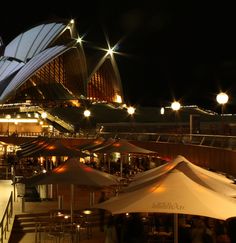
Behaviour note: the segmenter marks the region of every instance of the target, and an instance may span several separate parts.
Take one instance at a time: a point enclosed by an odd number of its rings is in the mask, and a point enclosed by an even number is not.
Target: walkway
[[[11,194],[11,191],[13,191],[12,180],[0,180],[0,219],[2,219],[2,217],[6,208],[7,203]]]

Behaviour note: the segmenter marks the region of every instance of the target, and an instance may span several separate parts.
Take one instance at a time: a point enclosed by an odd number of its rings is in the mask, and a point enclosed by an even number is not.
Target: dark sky
[[[148,0],[139,1],[129,0],[106,1],[102,0],[73,1],[62,3],[50,1],[46,3],[37,1],[27,4],[17,2],[8,7],[14,11],[1,11],[0,35],[6,44],[20,33],[35,25],[52,17],[75,19],[77,23],[77,28],[80,35],[86,34],[86,40],[99,46],[105,46],[104,32],[106,32],[112,45],[121,40],[118,51],[126,55],[117,55],[116,58],[123,85],[126,101],[134,105],[157,106],[170,105],[174,98],[178,100],[184,105],[197,105],[203,108],[219,111],[219,106],[216,102],[216,94],[220,91],[228,92],[230,98],[229,103],[226,107],[226,112],[236,113],[236,40],[235,34],[236,26],[236,17],[234,5],[227,1],[214,1]]]

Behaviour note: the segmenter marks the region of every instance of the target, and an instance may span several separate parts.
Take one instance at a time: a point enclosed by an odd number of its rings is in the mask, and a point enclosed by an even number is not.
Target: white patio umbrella
[[[183,156],[181,155],[179,155],[174,158],[174,159],[169,161],[162,165],[152,169],[140,173],[136,175],[133,179],[136,180],[147,178],[148,178],[151,176],[166,172],[170,170],[179,163],[184,161],[185,162],[195,170],[200,172],[204,174],[205,175],[209,176],[224,182],[232,183],[233,181],[230,179],[221,174],[214,172],[208,170],[196,165],[192,163]]]
[[[236,200],[207,188],[197,183],[192,180],[182,172],[174,169],[160,176],[153,182],[134,191],[123,193],[102,203],[94,205],[94,207],[104,209],[109,211],[113,214],[144,212],[170,213],[175,215],[180,214],[184,214],[204,216],[224,220],[236,216]],[[175,242],[178,242],[177,228],[177,220],[175,220],[174,234]]]
[[[115,153],[113,152],[119,153],[124,156],[125,155],[126,156],[130,154],[142,155],[149,156],[157,156],[158,153],[155,151],[150,150],[137,146],[133,144],[129,141],[125,139],[119,139],[106,146],[100,147],[92,150],[94,151],[92,152],[104,154],[108,154]],[[120,169],[120,174],[122,178],[123,163],[122,159],[121,158]]]
[[[80,162],[79,163],[79,158],[75,157],[68,160],[62,164],[51,171],[44,174],[33,176],[23,182],[36,185],[57,184],[67,184],[71,185],[71,221],[73,217],[73,212],[74,190],[74,185],[78,185],[83,186],[90,188],[99,188],[106,187],[119,184],[119,177],[110,174],[105,172],[103,172],[88,166]]]
[[[129,141],[125,139],[119,139],[117,140],[112,142],[112,143],[105,146],[93,149],[93,152],[100,153],[111,153],[115,152],[127,154],[131,153],[136,154],[142,154],[153,155],[157,155],[157,152],[140,147],[133,144]]]
[[[200,167],[195,165],[182,156],[179,155],[173,160],[163,165],[146,172],[141,173],[136,177],[134,179],[126,189],[125,187],[125,191],[135,190],[156,180],[157,177],[174,169],[178,170],[182,172],[191,179],[197,183],[208,188],[228,196],[232,197],[236,197],[236,186],[233,181],[218,173],[209,171]]]

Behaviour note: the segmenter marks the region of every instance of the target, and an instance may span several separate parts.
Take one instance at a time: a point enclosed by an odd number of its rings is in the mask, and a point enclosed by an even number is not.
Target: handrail
[[[92,132],[82,133],[70,133],[72,132],[65,133],[49,132],[43,133],[45,132],[10,132],[12,133],[4,132],[6,133],[0,132],[0,137],[4,138],[13,137],[17,138],[18,137],[23,137],[35,138],[41,136],[39,137],[44,137],[63,138],[76,138],[80,139],[82,138],[89,139],[96,138],[97,134],[95,131],[90,131]]]
[[[12,191],[10,196],[5,210],[1,221],[0,224],[0,243],[3,243],[7,236],[7,232],[9,231],[10,218],[12,217],[13,213],[13,194]]]
[[[43,134],[45,133],[21,133],[17,134],[17,137],[39,137],[37,136],[46,137],[56,138],[79,139],[94,139],[100,136],[106,137],[121,138],[132,140],[153,141],[158,142],[181,143],[192,145],[206,146],[225,149],[236,150],[236,136],[229,135],[215,134],[210,134],[172,133],[148,132],[129,132],[107,131],[100,131],[97,133],[84,134],[76,133],[75,134],[69,133],[63,133],[59,134],[51,133]],[[4,137],[4,136],[8,137],[10,135],[2,134],[0,132],[0,137]]]
[[[204,146],[224,149],[235,150],[236,150],[236,136],[219,135],[203,134],[187,134],[165,133],[150,133],[146,132],[142,133],[134,132],[101,132],[100,135],[104,137],[108,137],[123,138],[131,140],[150,141],[154,142],[169,143],[178,143],[192,145]]]

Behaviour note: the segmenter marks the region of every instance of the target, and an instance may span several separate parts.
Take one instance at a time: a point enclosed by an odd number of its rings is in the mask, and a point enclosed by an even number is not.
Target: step
[[[45,224],[50,218],[50,213],[46,213],[35,213],[19,214],[15,215],[14,224],[13,222],[12,232],[15,233],[22,233],[35,232],[36,226],[38,221],[42,222],[45,221]]]

